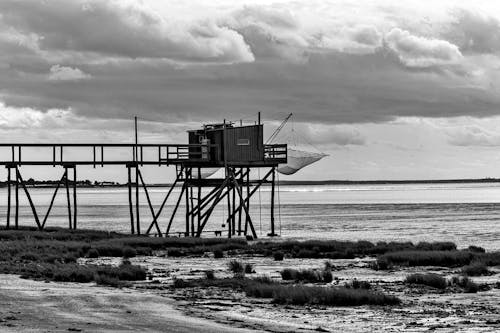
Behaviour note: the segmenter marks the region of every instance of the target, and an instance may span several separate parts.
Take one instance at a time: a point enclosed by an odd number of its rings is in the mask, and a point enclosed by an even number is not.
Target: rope
[[[277,178],[277,190],[278,208],[279,226],[279,235],[281,236],[282,227],[281,216],[281,211],[280,194],[280,187],[279,172],[276,172]]]

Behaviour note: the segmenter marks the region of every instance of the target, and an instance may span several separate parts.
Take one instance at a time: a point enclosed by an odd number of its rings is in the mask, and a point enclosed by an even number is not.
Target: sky
[[[186,130],[199,128],[201,124],[224,120],[254,120],[260,110],[268,136],[291,111],[295,116],[277,140],[305,149],[324,152],[330,156],[294,175],[281,179],[430,179],[500,177],[500,5],[495,1],[272,1],[48,0],[1,0],[0,5],[0,142],[133,142],[133,116],[139,116],[140,142],[159,143],[183,143],[187,141]],[[112,167],[101,170],[82,170],[81,178],[123,180],[126,174]],[[59,172],[25,168],[37,178],[51,178]],[[151,170],[151,181],[161,181],[173,171]]]

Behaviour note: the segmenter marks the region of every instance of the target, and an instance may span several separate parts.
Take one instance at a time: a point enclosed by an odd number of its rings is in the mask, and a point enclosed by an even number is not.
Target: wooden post
[[[18,229],[19,215],[19,179],[17,171],[17,165],[16,168],[16,174],[15,193],[15,229]]]
[[[228,230],[228,238],[231,238],[233,233],[233,228],[232,230],[233,224],[231,218],[231,188],[232,187],[228,186],[227,204],[228,220],[227,218]],[[226,172],[226,177],[230,177],[232,176],[228,173],[230,172]]]
[[[11,170],[10,166],[7,166],[7,209],[7,213],[6,228],[9,229],[10,227],[10,218],[11,212],[10,214],[11,206]]]
[[[73,227],[72,220],[71,205],[69,187],[69,180],[68,169],[69,168],[65,167],[65,185],[66,189],[67,205],[68,213],[69,229],[72,229]]]
[[[130,165],[127,165],[128,177],[128,181],[127,185],[128,189],[128,194],[129,210],[130,216],[131,230],[131,234],[133,234],[135,233],[134,220],[133,205],[132,196],[132,188],[131,173],[131,169]]]
[[[243,211],[239,210],[238,215],[238,236],[241,236],[242,228],[242,212]],[[241,184],[244,184],[245,177],[243,172],[243,168],[241,168],[240,171],[240,180]],[[239,206],[241,206],[243,201],[240,197],[240,201]]]
[[[250,210],[250,168],[247,168],[247,184],[246,188],[247,192],[247,199],[248,197],[247,206],[248,210]],[[247,235],[248,229],[248,224],[249,220],[247,215],[245,215],[245,220],[244,235]],[[241,213],[241,210],[240,211]]]
[[[198,168],[198,177],[197,175],[198,180],[197,195],[197,206],[200,207],[201,203],[201,168]],[[199,230],[201,221],[201,211],[202,210],[198,209],[197,216],[197,230]]]
[[[140,234],[140,211],[139,192],[139,165],[137,161],[136,160],[135,167],[135,190],[136,218],[136,231],[139,236]]]
[[[272,171],[271,190],[271,205],[270,209],[271,219],[271,231],[270,236],[276,236],[275,231],[275,221],[274,212],[275,192],[275,169],[276,168],[272,167]]]
[[[76,165],[74,165],[73,168],[73,193],[73,229],[77,230],[77,176]]]
[[[186,186],[185,197],[185,205],[186,209],[185,216],[185,237],[188,237],[190,233],[190,225],[189,202],[189,189],[191,186],[189,182],[189,177],[190,171],[191,169],[186,168],[185,173],[185,183],[187,187]]]

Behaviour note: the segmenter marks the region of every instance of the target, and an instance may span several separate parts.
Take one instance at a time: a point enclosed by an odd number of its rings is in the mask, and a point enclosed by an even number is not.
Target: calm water
[[[429,241],[444,240],[454,241],[461,247],[475,244],[490,249],[500,249],[500,184],[477,184],[358,185],[338,186],[281,186],[279,197],[282,209],[276,211],[277,229],[284,238],[299,238],[365,240]],[[128,232],[129,228],[129,214],[126,188],[80,188],[78,192],[79,228],[94,228]],[[254,223],[258,234],[265,235],[269,232],[269,188],[264,188],[251,204]],[[65,191],[60,191],[47,222],[48,226],[67,226],[67,209],[65,205]],[[35,188],[30,190],[40,215],[44,215],[54,189]],[[21,191],[20,225],[34,225],[31,210],[27,200]],[[215,211],[205,230],[221,230],[224,219],[224,205]],[[141,220],[143,229],[150,223],[151,215],[144,194],[141,194]],[[176,195],[170,200],[160,219],[161,228],[165,230]],[[160,204],[166,188],[152,188],[150,192],[155,208]],[[181,231],[184,224],[184,211],[181,205],[171,230]],[[6,208],[6,189],[2,189],[0,205],[0,223],[5,224]]]

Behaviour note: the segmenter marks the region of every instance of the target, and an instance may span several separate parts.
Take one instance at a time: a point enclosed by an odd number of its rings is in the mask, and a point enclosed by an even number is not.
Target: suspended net
[[[328,155],[325,154],[306,151],[289,148],[287,149],[288,159],[286,164],[280,164],[277,169],[278,172],[285,175],[291,175],[295,173],[305,167],[320,160]]]
[[[207,178],[211,176],[217,172],[220,168],[201,168],[200,171],[200,177],[203,179]]]

